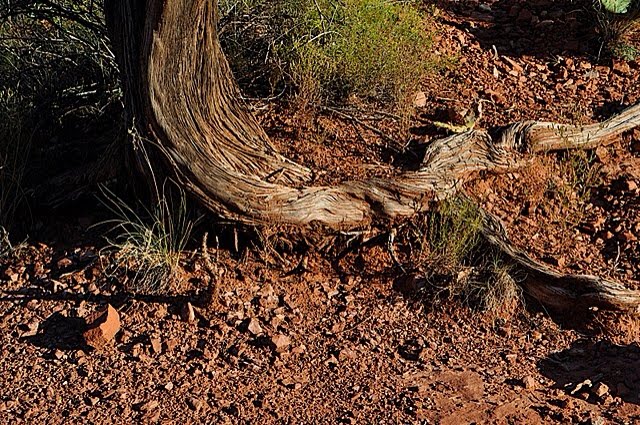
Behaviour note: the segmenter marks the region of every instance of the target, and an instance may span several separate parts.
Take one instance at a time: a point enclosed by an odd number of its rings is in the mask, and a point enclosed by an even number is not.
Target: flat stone
[[[275,351],[280,353],[286,351],[291,342],[290,338],[288,336],[281,334],[279,334],[275,336],[270,339],[275,350]]]
[[[605,384],[601,382],[596,383],[592,389],[592,390],[595,395],[600,398],[604,398],[608,393],[609,395],[609,387]]]
[[[252,318],[249,322],[247,329],[252,335],[257,336],[263,333],[263,330],[258,320],[254,318]]]
[[[153,352],[156,354],[160,354],[162,351],[162,344],[160,338],[154,337],[155,338],[150,338],[151,347]]]
[[[181,313],[182,320],[186,322],[192,323],[196,321],[195,311],[191,303],[187,302],[183,307]]]

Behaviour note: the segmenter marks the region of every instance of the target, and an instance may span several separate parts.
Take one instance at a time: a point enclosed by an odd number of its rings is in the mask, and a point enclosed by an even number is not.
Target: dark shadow
[[[168,304],[173,309],[175,314],[179,314],[179,309],[188,302],[200,307],[204,302],[202,295],[195,292],[190,292],[180,295],[144,295],[122,292],[111,295],[92,294],[88,293],[83,294],[65,291],[54,293],[39,288],[29,287],[13,291],[0,291],[0,302],[17,303],[25,304],[32,300],[59,301],[71,301],[77,303],[82,301],[103,306],[109,304],[118,309],[126,308],[133,300],[148,303]],[[53,349],[70,350],[86,348],[82,334],[87,325],[84,318],[66,316],[57,311],[40,324],[35,335],[24,337],[25,340],[35,345]]]
[[[134,300],[149,303],[158,303],[179,306],[187,303],[198,304],[202,301],[199,296],[200,294],[193,291],[179,295],[154,295],[134,294],[126,292],[119,292],[112,295],[108,295],[85,293],[77,293],[65,290],[65,291],[54,293],[38,288],[30,287],[12,291],[0,291],[0,302],[26,303],[32,300],[59,301],[71,301],[79,303],[83,301],[101,305],[109,304],[117,309]]]
[[[25,337],[24,339],[33,345],[53,350],[57,349],[62,350],[76,350],[81,349],[89,352],[90,348],[86,344],[82,335],[83,332],[86,328],[86,323],[84,318],[74,317],[67,317],[59,312],[55,312],[39,325],[36,335]]]
[[[530,56],[550,58],[555,55],[581,56],[586,55],[597,56],[599,47],[598,36],[596,31],[591,0],[542,0],[534,2],[525,2],[517,0],[500,0],[493,2],[463,2],[442,0],[435,3],[464,22],[447,22],[448,24],[469,31],[485,50],[494,50],[494,45],[499,55],[514,56]]]
[[[566,390],[569,395],[578,385],[588,380],[594,385],[590,388],[588,383],[574,393],[576,397],[586,398],[589,402],[596,403],[602,399],[595,394],[594,388],[600,382],[608,387],[607,393],[614,397],[619,397],[627,403],[640,404],[640,346],[635,343],[628,345],[617,345],[607,341],[594,342],[586,340],[578,340],[568,349],[554,353],[538,362],[538,368],[544,376],[554,381],[554,387]]]

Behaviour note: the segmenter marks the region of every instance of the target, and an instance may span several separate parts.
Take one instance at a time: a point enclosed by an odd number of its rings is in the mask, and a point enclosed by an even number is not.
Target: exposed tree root
[[[140,133],[161,152],[166,170],[182,187],[212,211],[224,217],[251,224],[282,223],[304,226],[318,224],[335,229],[352,228],[409,217],[427,208],[431,202],[445,199],[457,193],[464,183],[484,172],[501,172],[517,167],[527,160],[527,154],[563,149],[592,148],[640,124],[640,105],[634,106],[605,122],[583,127],[534,122],[517,123],[506,128],[496,141],[485,131],[471,131],[435,141],[429,146],[419,170],[399,174],[393,178],[375,178],[363,181],[348,181],[335,186],[312,186],[312,172],[277,153],[256,121],[239,100],[239,92],[218,41],[216,2],[201,0],[131,2],[127,0],[107,0],[105,6],[125,85],[127,107]],[[535,262],[514,247],[499,226],[487,226],[487,237],[528,273],[527,291],[544,303],[560,307],[569,302],[627,310],[637,308],[639,295],[615,283],[592,277],[561,275]]]
[[[595,276],[571,274],[561,274],[544,264],[534,260],[521,250],[516,247],[508,237],[506,231],[498,218],[494,216],[484,212],[484,222],[483,235],[490,244],[494,246],[508,259],[526,273],[521,283],[528,294],[539,301],[544,305],[559,310],[574,310],[595,307],[612,310],[635,312],[640,311],[640,291],[628,289],[622,284]]]

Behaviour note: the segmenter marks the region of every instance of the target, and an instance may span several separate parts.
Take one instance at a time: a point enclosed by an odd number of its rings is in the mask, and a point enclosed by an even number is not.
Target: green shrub
[[[120,93],[116,66],[108,42],[102,14],[102,3],[94,0],[58,0],[44,2],[29,0],[0,0],[0,224],[9,228],[22,223],[13,223],[18,210],[23,211],[25,196],[75,165],[84,165],[99,154],[103,139],[108,143],[112,142],[114,116],[111,112],[118,114]]]
[[[261,66],[268,65],[270,82],[279,81],[293,85],[302,100],[307,102],[342,101],[352,94],[364,98],[399,103],[418,86],[426,73],[434,69],[436,62],[431,52],[432,41],[428,15],[414,2],[401,2],[385,0],[283,0],[267,3],[258,0],[235,3],[227,0],[221,2],[221,14],[235,17],[224,19],[222,39],[241,80],[250,80],[242,66],[248,64],[243,58],[258,56],[262,61]],[[244,22],[247,24],[229,29],[229,22]],[[243,55],[237,50],[242,45],[251,53]]]

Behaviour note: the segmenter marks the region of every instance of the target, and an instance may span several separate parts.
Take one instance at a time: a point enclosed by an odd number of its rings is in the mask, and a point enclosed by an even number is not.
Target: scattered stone
[[[247,329],[252,335],[257,336],[263,333],[263,330],[258,320],[254,318],[251,318],[249,322]]]
[[[22,338],[25,338],[34,336],[37,334],[39,326],[38,322],[33,321],[25,325],[20,326],[24,331],[21,335]]]
[[[538,382],[531,376],[527,376],[522,379],[522,384],[524,388],[528,390],[532,390],[536,388],[538,386]]]
[[[605,384],[601,382],[599,382],[593,386],[592,391],[597,397],[602,398],[600,399],[605,398],[605,396],[609,394],[609,387]]]
[[[300,346],[293,348],[291,352],[294,354],[303,354],[306,350],[306,346],[304,345],[300,345]]]
[[[503,55],[503,59],[511,66],[512,71],[519,75],[523,73],[524,71],[523,67],[519,64],[511,59]]]
[[[619,74],[625,75],[630,73],[630,69],[629,65],[626,61],[620,60],[614,60],[613,63],[612,67],[613,71]]]
[[[258,293],[259,296],[264,297],[269,297],[274,295],[275,293],[273,288],[272,285],[267,283],[262,287],[260,289]]]
[[[170,391],[174,388],[174,384],[172,382],[168,382],[168,383],[164,385],[164,389],[168,391]]]
[[[7,270],[5,273],[5,277],[12,283],[16,283],[18,280],[20,276],[18,273],[11,270]]]
[[[531,11],[527,9],[522,9],[519,13],[517,17],[517,20],[521,22],[531,22],[533,15]]]
[[[159,405],[158,401],[155,400],[151,400],[139,406],[139,410],[143,412],[148,412],[153,410],[156,409]]]
[[[181,311],[181,316],[182,320],[189,323],[192,323],[196,321],[195,311],[191,303],[187,302],[183,307]]]
[[[188,397],[186,400],[186,404],[187,404],[189,408],[197,412],[201,410],[203,406],[203,402],[199,399],[195,397]]]
[[[142,416],[141,421],[143,423],[157,423],[159,420],[161,415],[161,411],[159,410],[154,410],[147,412]]]
[[[582,382],[577,384],[574,388],[570,393],[571,395],[575,395],[575,394],[585,390],[585,389],[590,388],[593,386],[591,380],[587,379]]]
[[[531,332],[531,336],[532,340],[537,341],[541,340],[543,338],[543,334],[540,332],[536,330],[535,330]]]
[[[330,367],[336,367],[339,363],[339,361],[335,356],[331,355],[325,362],[326,365]]]
[[[627,230],[619,234],[619,239],[625,242],[633,242],[637,240],[637,237],[631,232]]]
[[[413,102],[414,107],[419,108],[425,107],[427,102],[427,98],[425,93],[421,91],[420,91],[415,94]]]
[[[281,353],[287,350],[287,349],[291,342],[290,338],[288,336],[281,334],[277,334],[277,335],[271,338],[271,342],[276,352]]]
[[[118,312],[109,304],[106,309],[102,311],[96,312],[86,318],[87,325],[87,329],[83,334],[86,344],[91,347],[96,348],[100,348],[113,339],[116,334],[120,329],[120,321]]]
[[[58,269],[65,269],[73,265],[73,260],[68,257],[64,257],[60,259],[59,259],[56,264]]]
[[[354,351],[350,349],[342,349],[344,350],[340,350],[338,357],[339,360],[342,361],[349,360],[353,360],[357,358],[357,353]]]
[[[162,344],[160,338],[154,337],[150,339],[151,347],[154,354],[161,354],[162,352]]]
[[[517,360],[517,355],[515,354],[506,354],[505,357],[506,361],[511,364],[515,364]]]
[[[177,339],[172,339],[174,338],[170,339],[165,342],[166,350],[170,352],[174,351],[174,350],[179,344],[179,340]]]
[[[100,294],[100,291],[96,284],[92,282],[92,283],[89,284],[88,288],[88,292],[94,295],[96,295]]]

